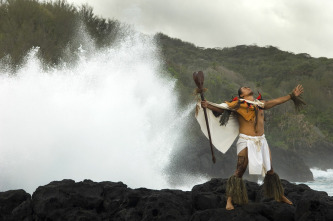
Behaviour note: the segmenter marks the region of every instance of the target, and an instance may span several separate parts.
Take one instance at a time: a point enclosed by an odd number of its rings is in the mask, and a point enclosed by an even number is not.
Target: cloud
[[[333,20],[333,13],[330,12],[333,7],[333,2],[328,0],[315,1],[307,0],[296,0],[292,1],[284,0],[254,0],[250,1],[244,0],[236,0],[232,1],[222,0],[212,0],[208,1],[198,0],[171,0],[167,1],[155,0],[118,0],[108,1],[96,0],[92,1],[74,0],[70,1],[76,4],[80,4],[87,3],[93,7],[96,14],[104,17],[113,18],[131,24],[139,30],[145,33],[152,34],[158,32],[162,32],[170,36],[194,43],[199,46],[208,47],[230,47],[243,44],[251,44],[255,43],[260,46],[271,45],[279,47],[281,50],[290,51],[296,53],[308,53],[315,57],[319,57],[323,56],[333,58],[333,41],[333,30],[331,27]]]

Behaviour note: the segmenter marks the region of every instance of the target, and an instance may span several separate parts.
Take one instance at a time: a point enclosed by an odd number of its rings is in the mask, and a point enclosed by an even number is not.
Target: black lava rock
[[[329,221],[333,220],[333,197],[329,197],[326,192],[315,191],[303,184],[296,185],[282,179],[285,195],[294,203],[289,205],[264,198],[261,186],[253,182],[245,181],[249,198],[249,204],[241,206],[235,205],[235,209],[231,211],[225,210],[226,200],[225,192],[227,180],[215,178],[207,182],[193,187],[192,191],[171,190],[167,189],[159,190],[152,190],[144,188],[132,189],[120,182],[94,182],[88,179],[81,182],[75,182],[71,180],[56,181],[44,186],[38,187],[32,196],[22,190],[13,190],[0,193],[0,220],[77,220],[127,220],[131,221],[142,220],[191,220],[195,221],[232,220],[251,220],[288,221],[325,220]]]
[[[31,196],[31,195],[27,193],[23,190],[11,190],[4,192],[0,192],[0,220],[14,220],[12,221],[21,220],[27,221],[32,220]]]

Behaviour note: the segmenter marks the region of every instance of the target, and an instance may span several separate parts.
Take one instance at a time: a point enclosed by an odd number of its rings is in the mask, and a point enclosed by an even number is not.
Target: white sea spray
[[[36,55],[38,48],[32,49],[26,57],[26,63],[13,74],[5,71],[0,72],[0,191],[22,188],[31,193],[40,185],[44,185],[54,180],[71,179],[78,181],[89,179],[96,181],[121,181],[133,188],[142,187],[157,189],[169,188],[164,169],[169,162],[170,154],[183,140],[182,133],[191,109],[181,110],[174,89],[175,81],[161,77],[161,61],[158,48],[152,37],[133,32],[129,32],[114,46],[101,50],[95,50],[91,44],[83,44],[78,52],[79,59],[74,66],[65,63],[55,68],[44,69]],[[203,179],[192,177],[184,188],[187,189]]]

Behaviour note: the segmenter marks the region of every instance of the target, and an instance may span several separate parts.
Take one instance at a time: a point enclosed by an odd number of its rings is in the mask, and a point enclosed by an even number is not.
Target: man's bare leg
[[[248,156],[247,148],[244,148],[238,155],[237,167],[235,172],[234,175],[235,176],[239,178],[242,178],[243,175],[246,170],[248,162]],[[226,209],[229,210],[233,210],[234,208],[232,201],[232,197],[230,196],[228,196],[227,199]]]

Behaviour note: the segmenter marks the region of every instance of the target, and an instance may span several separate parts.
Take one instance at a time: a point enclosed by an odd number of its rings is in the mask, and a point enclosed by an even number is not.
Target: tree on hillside
[[[11,66],[15,67],[21,63],[23,58],[30,49],[34,47],[39,47],[39,57],[47,64],[55,65],[59,63],[64,54],[64,49],[67,47],[74,57],[80,42],[76,42],[75,35],[80,24],[85,25],[89,35],[96,41],[96,45],[100,47],[110,44],[115,37],[119,26],[119,22],[114,20],[108,20],[100,18],[94,15],[92,8],[85,6],[78,8],[68,3],[64,0],[59,0],[51,2],[40,2],[37,0],[9,0],[0,4],[0,59],[6,56],[10,58]]]

